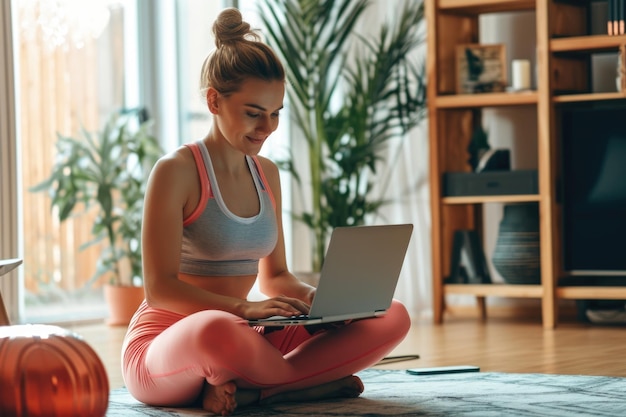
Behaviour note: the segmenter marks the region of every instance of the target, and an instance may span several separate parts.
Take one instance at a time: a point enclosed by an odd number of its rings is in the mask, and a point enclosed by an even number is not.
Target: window
[[[214,41],[212,33],[212,23],[222,9],[220,2],[197,0],[177,0],[177,34],[178,64],[179,74],[178,83],[181,107],[181,124],[180,144],[203,138],[207,134],[210,123],[210,117],[204,100],[199,91],[200,71],[204,60],[208,54],[214,47]]]
[[[19,121],[18,170],[21,174],[21,206],[23,253],[23,296],[24,319],[29,322],[43,322],[73,320],[78,318],[101,317],[105,314],[101,288],[103,280],[93,280],[99,252],[98,244],[81,250],[81,245],[92,240],[90,214],[59,224],[57,214],[50,211],[50,200],[45,193],[33,193],[30,189],[48,176],[53,162],[57,134],[73,136],[82,128],[92,131],[100,129],[110,113],[121,108],[136,106],[126,98],[139,95],[132,93],[133,68],[137,68],[136,56],[128,52],[136,42],[135,13],[135,0],[100,0],[89,2],[73,0],[22,0],[13,2],[14,30],[17,39],[16,64],[20,71],[17,88]]]

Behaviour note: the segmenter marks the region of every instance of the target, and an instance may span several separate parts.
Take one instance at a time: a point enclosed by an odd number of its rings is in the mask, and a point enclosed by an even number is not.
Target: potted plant
[[[354,29],[370,2],[366,0],[263,0],[260,14],[270,42],[285,64],[289,82],[287,88],[290,108],[298,131],[294,136],[305,139],[309,160],[307,176],[310,181],[311,207],[294,216],[309,227],[313,235],[312,270],[320,271],[329,234],[334,227],[361,225],[386,202],[384,198],[371,196],[374,181],[380,181],[379,170],[385,163],[388,140],[403,136],[423,119],[426,107],[425,67],[415,61],[415,51],[423,42],[420,27],[424,17],[423,2],[407,1],[394,22],[382,24],[376,35],[358,35]],[[303,172],[297,171],[292,157],[280,163],[281,168],[289,170],[300,186]],[[392,167],[394,162],[387,162],[387,167]]]
[[[109,324],[127,324],[130,317],[143,298],[141,254],[140,242],[144,192],[148,173],[162,153],[158,140],[149,133],[150,124],[144,109],[113,113],[100,132],[90,132],[82,128],[76,138],[58,134],[56,159],[49,177],[31,189],[36,192],[45,191],[51,196],[51,207],[58,207],[59,222],[65,221],[70,215],[97,207],[98,214],[92,227],[93,240],[83,243],[82,248],[98,243],[104,243],[95,274],[90,280],[90,284],[104,276],[109,278],[103,289],[110,311]],[[123,301],[128,292],[132,301]]]

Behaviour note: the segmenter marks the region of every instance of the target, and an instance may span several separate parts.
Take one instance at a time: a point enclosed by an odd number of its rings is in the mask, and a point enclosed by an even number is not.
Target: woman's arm
[[[315,288],[301,281],[290,272],[287,267],[281,209],[281,190],[279,172],[275,164],[266,158],[258,157],[263,170],[274,196],[276,204],[276,214],[278,229],[278,237],[276,246],[273,251],[266,257],[260,260],[258,277],[260,290],[269,297],[273,297],[282,295],[299,299],[310,305],[315,294]]]
[[[142,230],[142,257],[145,289],[147,303],[153,307],[165,309],[183,314],[187,314],[206,309],[218,309],[228,311],[238,315],[242,314],[242,300],[223,296],[199,289],[178,279],[184,215],[186,211],[191,212],[200,199],[200,184],[190,150],[181,148],[176,151],[160,159],[154,167],[150,176],[145,197]]]

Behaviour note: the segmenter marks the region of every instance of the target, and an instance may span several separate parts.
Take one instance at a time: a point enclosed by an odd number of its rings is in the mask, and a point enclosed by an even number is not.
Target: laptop
[[[333,230],[320,276],[318,287],[308,315],[291,317],[273,316],[268,318],[249,320],[249,325],[260,326],[276,326],[307,325],[342,321],[380,316],[390,307],[413,229],[413,224],[338,227]]]

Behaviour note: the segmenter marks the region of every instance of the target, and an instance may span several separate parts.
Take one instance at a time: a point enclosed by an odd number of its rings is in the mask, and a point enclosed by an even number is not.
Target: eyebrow
[[[262,111],[267,111],[267,109],[259,105],[252,103],[248,103],[243,105],[254,108],[258,109]],[[278,111],[283,109],[284,107],[282,104],[280,107],[273,111]]]

